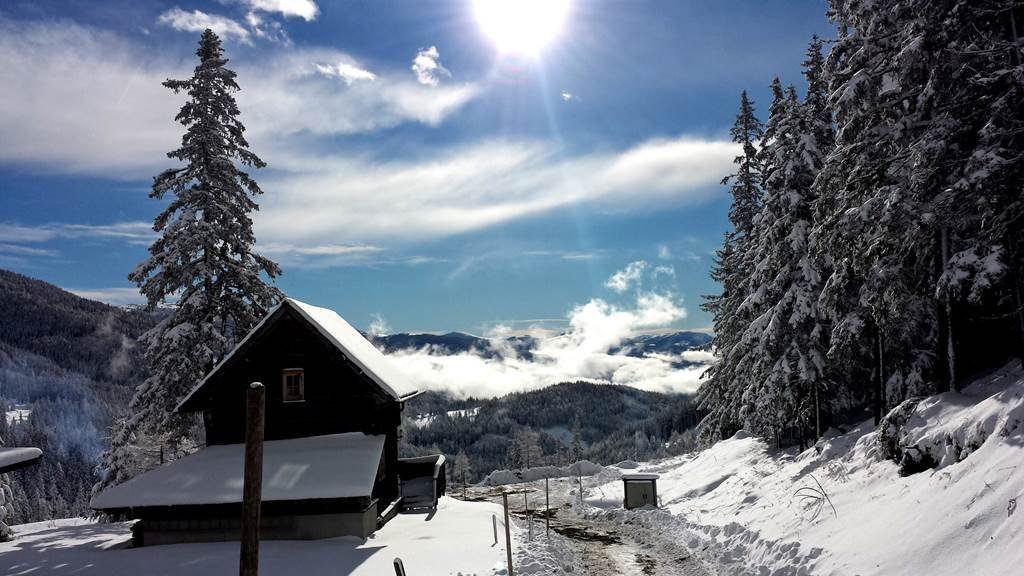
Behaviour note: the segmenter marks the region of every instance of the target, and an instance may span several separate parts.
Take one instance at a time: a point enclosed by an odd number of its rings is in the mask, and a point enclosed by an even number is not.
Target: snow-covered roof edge
[[[42,457],[42,452],[39,448],[33,447],[13,447],[9,448],[0,448],[0,473],[11,471],[27,466],[31,465]]]
[[[310,305],[291,298],[286,298],[267,313],[264,317],[176,406],[175,411],[179,412],[205,384],[229,362],[238,350],[245,346],[254,335],[260,332],[269,319],[273,317],[281,307],[287,305],[297,312],[383,390],[397,400],[406,400],[420,393],[406,375],[397,368],[372,344],[333,310]]]

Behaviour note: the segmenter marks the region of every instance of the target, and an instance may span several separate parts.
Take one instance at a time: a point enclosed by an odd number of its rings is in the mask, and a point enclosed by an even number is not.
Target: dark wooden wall
[[[215,375],[216,381],[208,382],[209,397],[204,414],[207,445],[244,443],[245,423],[245,390],[252,381],[262,382],[266,388],[266,413],[265,440],[277,440],[349,432],[358,432],[386,436],[382,466],[373,494],[387,505],[398,493],[397,465],[398,451],[398,432],[401,422],[402,404],[383,391],[300,316],[288,307],[282,307],[251,344],[242,349]],[[303,368],[305,401],[283,403],[282,373],[285,368]]]

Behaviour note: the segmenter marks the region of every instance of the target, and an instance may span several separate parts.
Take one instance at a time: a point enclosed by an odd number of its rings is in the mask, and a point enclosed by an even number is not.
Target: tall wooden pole
[[[549,536],[550,525],[549,524],[550,515],[549,496],[549,481],[548,477],[545,477],[545,514],[546,536],[550,537]]]
[[[257,576],[259,560],[259,537],[261,518],[261,487],[262,483],[265,395],[265,388],[260,382],[254,382],[249,387],[247,394],[246,434],[242,515],[241,528],[240,576]]]
[[[513,566],[511,546],[511,541],[509,524],[508,505],[508,496],[507,492],[502,492],[503,500],[504,518],[506,542],[507,563],[508,571],[508,576],[513,576]]]

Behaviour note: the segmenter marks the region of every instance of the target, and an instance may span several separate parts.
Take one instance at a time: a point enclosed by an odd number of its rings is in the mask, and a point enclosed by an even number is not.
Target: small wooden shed
[[[632,509],[639,508],[650,505],[656,507],[658,506],[656,482],[659,476],[656,474],[635,473],[622,475],[622,479],[624,484],[624,499],[623,504],[625,509]]]

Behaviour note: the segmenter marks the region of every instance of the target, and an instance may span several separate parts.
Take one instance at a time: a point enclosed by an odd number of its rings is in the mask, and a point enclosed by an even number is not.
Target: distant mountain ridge
[[[388,335],[376,335],[364,334],[386,353],[393,353],[404,350],[421,350],[425,348],[432,354],[441,355],[448,355],[473,352],[484,357],[495,357],[500,355],[499,349],[504,346],[495,346],[495,340],[460,332],[450,332],[443,334],[417,333],[400,333]],[[620,344],[612,348],[608,353],[639,357],[652,353],[677,354],[685,351],[705,348],[710,345],[713,338],[710,334],[690,331],[680,331],[662,334],[651,334],[639,335],[625,340]],[[529,336],[513,336],[496,339],[500,343],[511,347],[520,357],[529,360],[538,342],[536,338]]]

